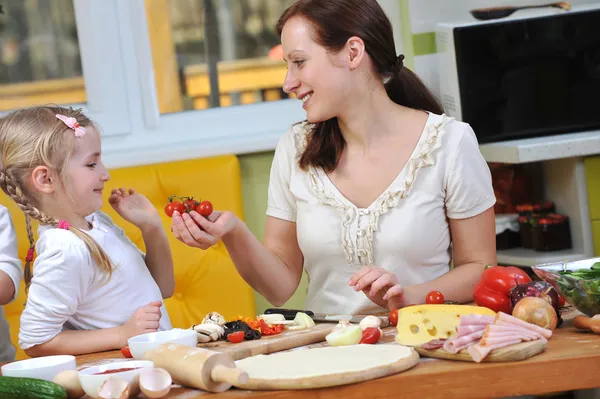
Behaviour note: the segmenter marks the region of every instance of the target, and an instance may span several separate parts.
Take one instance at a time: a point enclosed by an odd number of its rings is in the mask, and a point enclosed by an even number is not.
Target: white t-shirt
[[[295,125],[281,139],[276,149],[270,177],[267,215],[296,223],[298,242],[304,257],[304,267],[308,275],[308,285],[305,308],[313,311],[334,314],[359,314],[385,311],[360,292],[356,292],[347,284],[352,275],[365,266],[379,267],[394,272],[402,285],[409,286],[433,280],[449,271],[451,259],[451,238],[448,218],[458,219],[473,217],[492,207],[496,202],[489,169],[479,150],[476,136],[469,125],[445,116],[430,113],[421,136],[409,160],[390,186],[367,208],[359,209],[342,195],[321,168],[311,168],[306,172],[299,169],[297,158],[304,147],[309,125]]]
[[[19,345],[24,350],[49,341],[63,330],[91,330],[115,327],[125,324],[137,309],[155,301],[163,301],[160,290],[146,266],[143,254],[124,233],[122,229],[116,226],[107,214],[96,212],[87,218],[93,228],[87,232],[104,250],[116,267],[107,283],[107,276],[93,261],[83,241],[70,231],[42,225],[38,228],[39,239],[36,244],[37,257],[34,263],[33,277],[29,290],[27,303],[21,317],[19,337]],[[171,323],[163,302],[161,310],[160,330],[171,329]]]
[[[6,207],[0,205],[0,270],[8,275],[14,283],[15,289],[15,294],[12,300],[17,297],[20,281],[23,274],[21,263],[18,257],[17,237],[13,223],[9,213]],[[10,340],[10,334],[9,327],[4,315],[4,309],[0,305],[0,362],[5,362],[14,360],[15,354],[15,349]]]

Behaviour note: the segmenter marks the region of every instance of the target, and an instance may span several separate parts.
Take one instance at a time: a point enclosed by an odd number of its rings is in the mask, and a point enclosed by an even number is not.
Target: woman
[[[489,169],[479,151],[475,136],[470,126],[442,115],[443,109],[419,79],[402,64],[403,56],[396,56],[391,25],[376,0],[300,0],[284,12],[277,25],[288,69],[283,89],[301,99],[308,121],[294,125],[278,144],[271,171],[264,245],[259,242],[242,221],[230,212],[215,213],[207,220],[197,214],[174,214],[172,228],[176,237],[188,245],[205,249],[222,239],[242,277],[272,304],[280,307],[294,294],[305,267],[309,277],[306,307],[314,311],[332,313],[370,313],[424,302],[427,292],[440,290],[448,301],[468,302],[485,264],[495,264],[494,196]]]

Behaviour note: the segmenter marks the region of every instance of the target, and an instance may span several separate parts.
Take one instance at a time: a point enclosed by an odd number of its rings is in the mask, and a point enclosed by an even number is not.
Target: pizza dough
[[[397,372],[411,367],[418,362],[418,356],[412,348],[407,347],[396,344],[390,344],[370,345],[362,344],[358,345],[331,347],[327,347],[276,353],[268,355],[259,355],[236,361],[236,366],[242,369],[248,373],[250,380],[294,380],[343,374],[361,373],[373,369],[387,368]]]

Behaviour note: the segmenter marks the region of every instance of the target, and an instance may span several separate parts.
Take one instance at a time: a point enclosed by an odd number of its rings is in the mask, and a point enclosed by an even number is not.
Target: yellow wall
[[[244,211],[245,216],[248,227],[252,230],[259,240],[263,239],[264,228],[266,217],[265,213],[267,206],[267,193],[270,169],[273,157],[273,152],[259,153],[239,156],[242,176],[242,187]],[[304,300],[307,283],[306,274],[302,280],[295,294],[283,307],[297,309],[302,309]],[[260,295],[256,292],[256,307],[258,314],[262,313],[265,309],[272,306]]]

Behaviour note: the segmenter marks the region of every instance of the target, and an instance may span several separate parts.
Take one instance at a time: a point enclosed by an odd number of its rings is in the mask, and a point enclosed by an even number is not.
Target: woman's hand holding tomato
[[[178,240],[189,246],[203,249],[207,249],[215,244],[235,228],[239,219],[231,212],[223,212],[213,211],[207,218],[196,211],[192,211],[188,213],[181,213],[174,210],[172,218],[172,225],[171,229]]]

